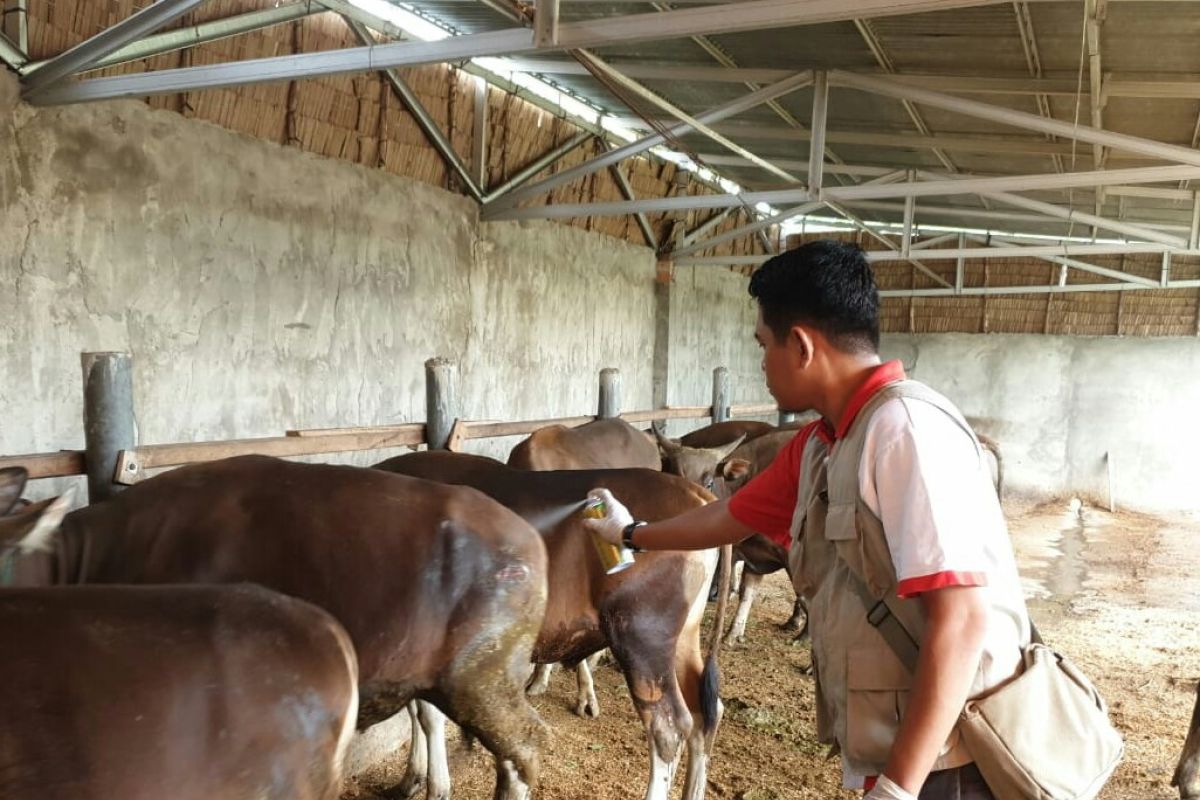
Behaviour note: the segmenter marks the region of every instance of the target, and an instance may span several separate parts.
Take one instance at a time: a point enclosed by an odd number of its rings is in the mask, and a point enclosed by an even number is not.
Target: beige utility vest
[[[922,384],[905,380],[886,385],[865,404],[842,439],[829,446],[815,436],[806,444],[802,455],[796,511],[793,519],[790,570],[797,593],[808,600],[816,694],[818,739],[839,746],[846,765],[858,775],[881,775],[908,701],[912,676],[876,629],[868,623],[864,602],[849,583],[852,573],[859,577],[876,600],[888,596],[888,604],[910,634],[920,643],[926,622],[918,600],[897,598],[897,577],[881,522],[861,498],[858,475],[868,424],[874,412],[890,399],[905,398],[930,403],[954,419],[979,445],[968,424],[945,398]],[[961,766],[972,761],[955,728],[934,765],[934,771]],[[981,676],[977,674],[971,694],[981,690]]]

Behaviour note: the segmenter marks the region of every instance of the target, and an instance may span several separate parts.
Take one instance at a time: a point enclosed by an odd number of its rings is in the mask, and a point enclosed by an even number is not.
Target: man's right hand
[[[916,797],[891,780],[885,775],[881,775],[872,789],[866,793],[864,800],[918,800]]]
[[[588,494],[589,500],[597,500],[604,503],[605,512],[603,518],[585,518],[584,523],[591,531],[609,543],[619,546],[623,545],[622,538],[625,528],[635,521],[628,509],[615,498],[608,489],[592,489]]]

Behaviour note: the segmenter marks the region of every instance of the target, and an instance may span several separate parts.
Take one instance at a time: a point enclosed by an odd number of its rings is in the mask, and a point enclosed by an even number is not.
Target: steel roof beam
[[[421,102],[418,96],[394,70],[384,69],[381,73],[393,91],[401,100],[429,142],[439,154],[445,164],[462,182],[468,193],[478,202],[482,202],[483,190],[473,177],[469,168],[454,149],[453,145]],[[343,17],[361,43],[368,44],[372,42],[371,34],[363,24],[357,20]]]
[[[1161,282],[1117,270],[1109,269],[1075,259],[1058,256],[1041,256],[1041,260],[1067,267],[1136,285],[1151,287],[1158,287]],[[1004,236],[992,235],[989,242],[984,242],[992,247],[1003,246],[1020,246],[1020,242]],[[967,235],[968,239],[977,242],[983,242],[980,237]]]
[[[922,210],[929,215],[977,220],[983,223],[1032,223],[1056,226],[1064,223],[1043,216],[1013,212],[954,206],[938,206],[922,205]],[[880,201],[851,201],[846,205],[859,209],[877,212],[888,212],[903,213],[903,203]],[[1190,229],[1186,224],[1169,224],[1152,221],[1141,221],[1142,226],[1156,230],[1186,232]]]
[[[97,61],[138,39],[172,22],[198,6],[204,0],[159,0],[113,26],[76,45],[23,76],[24,96],[28,97],[36,95],[67,76],[86,70]]]
[[[530,29],[515,28],[499,31],[462,35],[435,42],[407,42],[283,56],[95,79],[45,92],[40,99],[43,104],[83,102],[120,97],[146,96],[367,71],[490,56],[537,52]],[[748,0],[707,7],[605,18],[560,24],[557,49],[578,49],[712,33],[727,33],[843,21],[863,16],[876,17],[999,4],[999,0],[857,0],[853,5],[837,0]],[[165,3],[197,3],[201,0],[161,0],[151,10]],[[128,43],[123,39],[113,49]]]
[[[483,199],[483,204],[486,205],[505,195],[561,159],[570,152],[586,142],[594,138],[604,139],[598,134],[594,134],[588,131],[584,131],[540,156],[521,169],[501,185],[491,190]]]
[[[889,76],[895,81],[920,88],[950,93],[1050,96],[1074,97],[1077,87],[1076,79],[994,75],[990,76],[938,74],[904,73]],[[609,62],[629,77],[640,80],[683,81],[718,83],[767,83],[792,75],[794,70],[771,68],[723,67],[694,64],[665,64],[624,60]],[[1130,73],[1126,76],[1111,73],[1105,77],[1102,90],[1103,101],[1113,97],[1148,99],[1200,99],[1200,78],[1188,80],[1176,75],[1152,79],[1144,78],[1137,73]],[[539,60],[519,57],[512,59],[515,71],[549,75],[588,75],[586,69],[576,62],[563,60]]]
[[[649,149],[665,142],[667,137],[656,133],[631,143],[513,193],[499,200],[495,208],[506,208],[523,199],[535,196]],[[741,97],[697,116],[696,121],[706,124],[740,113],[766,101],[809,85],[812,80],[811,72],[804,72],[766,87],[762,90]],[[678,124],[668,131],[674,137],[681,136],[693,130],[692,125]],[[483,214],[487,218],[487,208]]]
[[[990,259],[1011,258],[1041,258],[1047,256],[1065,257],[1097,255],[1140,254],[1160,254],[1166,250],[1164,246],[1146,243],[1086,244],[1064,243],[1055,245],[1045,245],[935,249],[920,251],[924,260]],[[756,265],[762,261],[762,256],[718,256],[714,257],[687,257],[674,260],[676,266]],[[875,250],[864,252],[870,262],[899,262],[905,260],[894,250]],[[1181,251],[1174,255],[1198,256],[1200,251]],[[1196,285],[1200,286],[1200,281],[1195,281]]]
[[[838,71],[830,71],[830,78],[839,86],[856,89],[896,99],[904,99],[985,120],[1078,140],[1185,164],[1200,165],[1200,153],[1189,148],[1167,144],[1139,137],[1105,131],[1097,128],[1044,119],[1039,116],[963,98],[906,86],[893,80]]]
[[[17,71],[27,63],[28,59],[26,54],[12,42],[0,31],[0,61],[12,69]]]
[[[989,178],[971,178],[875,185],[832,187],[825,190],[824,199],[831,202],[887,198],[894,198],[1066,188],[1077,186],[1099,186],[1118,183],[1149,183],[1200,178],[1200,167],[1184,166],[1169,166],[1083,172],[1009,176]],[[673,197],[641,200],[631,203],[599,203],[561,204],[523,208],[502,207],[484,211],[484,218],[493,220],[554,219],[596,215],[622,215],[635,212],[657,212],[704,208],[720,208],[764,202],[770,204],[808,201],[814,199],[805,188],[772,191]]]
[[[695,131],[706,136],[735,154],[747,159],[757,166],[787,180],[798,181],[796,177],[730,140],[668,101],[634,81],[628,78],[599,58],[585,50],[579,50],[578,55],[589,62],[598,70],[604,73],[612,81],[641,98],[657,106]]]
[[[998,202],[1051,216],[1067,222],[1076,222],[1093,227],[1110,231],[1141,240],[1155,242],[1177,248],[1184,248],[1188,245],[1185,239],[1145,228],[1131,223],[1107,219],[1101,216],[1077,211],[1072,208],[1064,209],[1052,204],[1005,192],[991,192],[983,195]],[[921,171],[921,177],[936,180],[946,179],[952,177]]]
[[[913,149],[940,149],[988,154],[1039,155],[1071,155],[1070,143],[1049,142],[1042,139],[1000,136],[949,134],[940,133],[928,136],[906,133],[883,133],[837,130],[827,130],[826,144],[836,144]],[[712,126],[719,132],[742,139],[764,139],[784,141],[811,141],[811,132],[757,123],[726,123]],[[636,119],[620,119],[619,121],[635,129],[646,129],[646,122]]]
[[[671,254],[678,256],[699,252],[756,232],[770,226],[803,216],[817,210],[826,204],[822,201],[814,201],[789,209],[750,223],[705,240],[686,240]],[[867,185],[872,185],[886,183],[905,176],[904,171],[892,171],[871,181]]]
[[[270,27],[328,11],[324,4],[311,0],[300,1],[263,10],[246,13],[181,28],[145,37],[128,45],[93,63],[89,69],[97,69],[146,58]],[[44,60],[27,64],[24,71],[33,71],[48,62]]]

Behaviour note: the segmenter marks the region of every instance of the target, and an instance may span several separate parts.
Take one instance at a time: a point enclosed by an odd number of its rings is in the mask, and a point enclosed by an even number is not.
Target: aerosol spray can
[[[632,551],[625,547],[612,544],[593,532],[591,536],[601,563],[607,574],[615,574],[634,564],[634,555]],[[606,506],[602,500],[595,499],[589,501],[582,511],[583,517],[593,519],[603,519],[606,514]]]

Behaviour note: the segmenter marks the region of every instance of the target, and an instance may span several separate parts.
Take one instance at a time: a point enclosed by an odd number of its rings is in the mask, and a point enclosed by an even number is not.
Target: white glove
[[[864,800],[917,800],[917,798],[884,775],[881,775],[872,789],[864,795]]]
[[[605,512],[603,518],[585,518],[584,523],[591,531],[610,543],[619,546],[623,546],[622,537],[624,529],[635,521],[626,507],[622,504],[606,489],[594,489],[588,493],[589,500],[598,500],[604,502]]]

